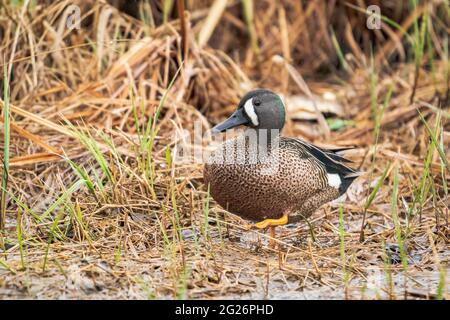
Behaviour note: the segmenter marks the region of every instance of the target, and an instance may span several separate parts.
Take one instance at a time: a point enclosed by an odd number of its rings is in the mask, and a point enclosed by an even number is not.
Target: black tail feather
[[[355,170],[342,163],[353,162],[347,159],[342,156],[337,154],[333,151],[325,149],[322,149],[312,144],[302,141],[302,143],[309,153],[310,153],[324,165],[328,173],[336,173],[345,177],[346,175],[355,173]]]
[[[339,187],[339,192],[341,195],[346,192],[346,191],[351,184],[355,179],[363,174],[363,172],[354,172],[346,175],[343,175],[339,174],[339,175],[341,179],[341,184]]]

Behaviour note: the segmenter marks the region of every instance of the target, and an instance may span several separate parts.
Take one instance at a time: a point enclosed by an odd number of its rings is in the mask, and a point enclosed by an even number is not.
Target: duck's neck
[[[250,144],[256,143],[260,147],[267,147],[267,151],[278,146],[280,134],[280,129],[260,129],[248,128],[245,132],[249,139]]]

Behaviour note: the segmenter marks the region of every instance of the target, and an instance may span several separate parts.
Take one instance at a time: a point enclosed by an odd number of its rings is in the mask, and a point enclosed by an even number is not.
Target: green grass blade
[[[417,108],[417,110],[422,121],[423,122],[426,129],[430,138],[431,138],[438,151],[439,155],[444,164],[450,174],[450,164],[447,158],[444,150],[439,146],[442,146],[438,143],[436,138],[433,132],[429,126],[426,120],[423,116],[421,112]]]
[[[163,0],[163,22],[164,24],[168,22],[168,19],[173,7],[174,0]]]
[[[349,72],[349,67],[346,61],[340,45],[336,37],[335,33],[333,29],[330,29],[332,41],[334,47],[340,63],[345,71]]]
[[[4,134],[3,161],[3,166],[1,182],[2,192],[1,190],[0,209],[0,233],[2,232],[5,224],[6,214],[6,208],[7,192],[9,173],[9,158],[10,136],[10,126],[9,85],[7,73],[7,69],[8,68],[4,67],[4,79],[3,84],[4,88],[3,97],[3,112]]]
[[[41,220],[45,219],[45,218],[59,206],[74,192],[79,189],[79,188],[82,184],[86,184],[84,180],[81,179],[77,181],[69,188],[51,205],[40,217]]]
[[[390,162],[385,169],[381,177],[377,182],[373,190],[367,199],[364,208],[365,211],[369,208],[376,196],[384,182],[387,176],[387,174],[390,168]]]
[[[22,269],[26,269],[24,256],[23,243],[23,238],[21,220],[21,212],[20,207],[17,211],[17,219],[16,226],[17,238],[19,246],[19,250],[20,254]]]
[[[254,25],[254,5],[253,0],[242,0],[244,17],[247,25],[248,31],[250,38],[251,46],[253,51],[257,56],[259,53],[258,40]]]

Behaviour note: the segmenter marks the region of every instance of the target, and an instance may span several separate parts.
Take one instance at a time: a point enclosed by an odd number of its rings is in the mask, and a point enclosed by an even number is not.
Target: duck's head
[[[283,128],[285,121],[285,106],[280,96],[269,90],[263,89],[257,89],[247,93],[241,100],[235,112],[225,121],[217,125],[212,129],[213,133],[223,132],[229,129],[242,125],[254,128],[255,129],[276,129],[280,130]]]

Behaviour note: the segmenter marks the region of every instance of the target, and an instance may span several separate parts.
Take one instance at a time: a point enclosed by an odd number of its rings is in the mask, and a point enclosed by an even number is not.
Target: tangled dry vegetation
[[[0,298],[281,298],[285,299],[312,298],[449,298],[449,212],[449,56],[450,10],[449,1],[377,1],[383,18],[380,31],[366,28],[368,1],[250,1],[195,0],[181,1],[0,1],[1,121],[2,195],[0,259]],[[322,145],[356,146],[348,154],[366,174],[357,179],[344,197],[319,209],[308,222],[280,228],[277,249],[267,248],[268,234],[243,229],[245,221],[224,211],[209,198],[203,182],[200,163],[177,163],[171,160],[174,131],[186,129],[193,133],[193,124],[200,120],[205,131],[229,114],[243,93],[254,87],[266,87],[283,94],[288,104],[288,123],[283,134],[300,137]],[[68,6],[74,2],[82,9],[80,29],[67,29]]]

